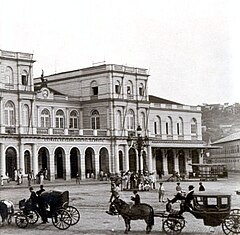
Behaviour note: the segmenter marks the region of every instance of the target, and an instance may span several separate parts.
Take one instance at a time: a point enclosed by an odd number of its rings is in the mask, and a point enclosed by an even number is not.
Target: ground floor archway
[[[164,171],[163,170],[163,158],[161,149],[157,148],[155,152],[156,160],[156,169],[157,173],[161,179],[161,175],[162,176]]]
[[[99,153],[99,170],[105,172],[103,173],[108,173],[109,171],[109,154],[107,149],[105,148],[101,148],[100,152]]]
[[[95,163],[95,157],[94,150],[90,147],[86,149],[85,154],[85,174],[86,178],[95,178],[96,174]]]
[[[14,176],[14,172],[17,168],[17,153],[15,149],[11,147],[6,150],[6,156],[5,154],[6,160],[6,174],[8,174],[9,178],[13,180]]]
[[[136,153],[135,149],[131,148],[129,151],[129,170],[132,172],[137,172],[137,164],[136,157]]]
[[[183,150],[179,150],[178,153],[179,167],[179,171],[180,175],[182,175],[186,173],[186,165],[185,158],[185,154]]]
[[[174,163],[175,165],[174,158],[174,154],[172,149],[168,149],[170,150],[167,150],[167,160],[168,174],[173,174],[174,172],[175,167]]]
[[[80,176],[81,175],[80,158],[80,154],[78,149],[77,148],[73,148],[72,150],[71,148],[70,155],[70,172],[71,172],[70,174],[71,178],[76,178],[77,174]]]
[[[65,165],[64,162],[65,158],[63,149],[59,147],[55,151],[54,157],[55,167],[55,172],[56,178],[64,178]]]

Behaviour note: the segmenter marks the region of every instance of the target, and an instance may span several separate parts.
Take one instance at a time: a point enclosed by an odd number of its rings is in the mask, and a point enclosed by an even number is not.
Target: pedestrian
[[[205,191],[205,187],[203,185],[201,181],[199,184],[199,191]]]
[[[40,185],[43,185],[44,183],[44,176],[42,172],[41,172],[39,177],[40,183]]]
[[[131,196],[131,200],[134,201],[134,205],[136,206],[140,204],[140,197],[137,190],[134,190],[133,192],[134,196]]]
[[[0,178],[1,184],[2,187],[4,184],[3,174],[2,176],[1,174],[1,180]]]
[[[111,185],[111,196],[109,200],[110,204],[113,200],[114,199],[118,197],[119,197],[119,191],[120,189],[118,184],[115,184],[114,181]]]
[[[14,169],[14,181],[17,182],[18,180],[18,173],[17,169]]]
[[[80,184],[80,176],[77,172],[76,177],[76,184]]]
[[[28,178],[27,176],[28,182],[28,187],[32,186],[31,185],[32,178],[31,177],[31,173],[28,173]]]
[[[159,185],[158,193],[159,197],[159,202],[164,202],[164,198],[165,190],[162,182],[160,182]]]
[[[182,189],[179,182],[178,181],[176,188],[177,193],[181,193]]]

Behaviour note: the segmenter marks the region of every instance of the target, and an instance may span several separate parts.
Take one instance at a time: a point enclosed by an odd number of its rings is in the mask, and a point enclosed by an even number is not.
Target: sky
[[[240,102],[239,88],[240,84],[240,1],[236,0],[118,0],[0,0],[0,49],[13,51],[33,53],[35,61],[34,66],[34,77],[39,77],[43,68],[45,75],[88,67],[104,62],[144,68],[148,69],[149,76],[148,89],[150,94],[188,105],[200,105],[204,103],[231,103]]]

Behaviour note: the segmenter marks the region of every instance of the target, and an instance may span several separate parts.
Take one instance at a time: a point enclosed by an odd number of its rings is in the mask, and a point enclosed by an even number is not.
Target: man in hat
[[[134,190],[133,192],[134,196],[131,196],[131,200],[135,202],[134,205],[139,205],[140,203],[140,197],[137,190]]]
[[[192,207],[191,201],[193,200],[194,188],[194,186],[193,185],[189,185],[188,190],[189,190],[185,198],[184,206],[181,207],[179,213],[177,214],[181,215],[181,214],[186,211],[190,211]]]

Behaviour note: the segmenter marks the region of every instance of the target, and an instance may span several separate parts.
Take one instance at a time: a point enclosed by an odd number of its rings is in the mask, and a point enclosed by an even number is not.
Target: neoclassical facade
[[[171,174],[175,171],[186,174],[192,170],[190,163],[201,163],[205,146],[202,140],[201,123],[201,107],[184,105],[157,97],[148,94],[148,82],[149,76],[146,69],[112,64],[106,64],[40,77],[33,79],[33,54],[0,50],[0,170],[2,175],[12,177],[14,168],[21,169],[24,175],[33,170],[36,175],[41,169],[48,169],[48,176],[51,181],[60,178],[68,180],[75,177],[78,172],[82,179],[90,177],[97,178],[100,171],[115,173],[129,170],[137,172],[139,169],[166,175]],[[147,136],[149,141],[142,149],[140,159],[138,158],[136,148],[128,146],[127,141],[129,135],[137,138],[136,129],[140,124],[142,131],[142,136]]]

